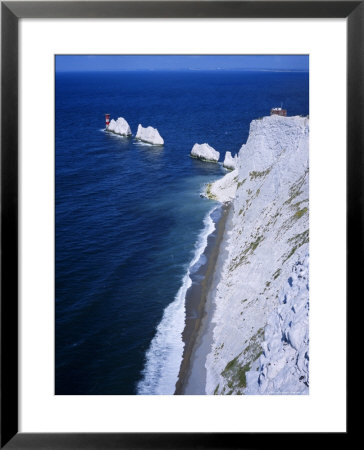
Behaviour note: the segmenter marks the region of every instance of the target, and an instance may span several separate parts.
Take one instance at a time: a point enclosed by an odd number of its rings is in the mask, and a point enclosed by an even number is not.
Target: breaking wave
[[[194,255],[182,280],[182,284],[175,297],[174,301],[165,308],[162,319],[151,342],[150,346],[146,353],[146,361],[144,369],[142,373],[142,379],[137,386],[137,395],[173,395],[178,376],[183,354],[184,344],[182,338],[182,334],[185,324],[185,301],[187,290],[191,286],[192,282],[190,275],[201,265],[208,240],[209,235],[215,231],[215,223],[212,217],[213,212],[219,207],[215,206],[203,219],[204,227],[198,237],[195,247]]]

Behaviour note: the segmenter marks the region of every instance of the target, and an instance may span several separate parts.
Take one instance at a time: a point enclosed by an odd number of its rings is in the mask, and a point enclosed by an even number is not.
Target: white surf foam
[[[146,141],[135,140],[133,143],[133,145],[140,146],[155,147],[155,145],[150,143],[144,142]]]
[[[182,339],[182,334],[185,324],[185,301],[186,293],[192,282],[190,275],[190,269],[198,262],[204,251],[207,245],[208,237],[215,229],[215,224],[211,217],[211,213],[218,207],[214,207],[204,218],[204,227],[199,236],[195,246],[195,253],[182,280],[182,284],[176,295],[174,300],[164,311],[162,319],[157,328],[156,334],[146,354],[146,363],[143,372],[143,379],[138,383],[137,390],[137,394],[142,395],[173,395],[178,377],[184,346]]]
[[[108,135],[116,138],[119,139],[127,140],[132,138],[132,135],[121,135],[112,131],[110,131],[105,128],[101,129],[99,129],[100,132],[107,133]]]

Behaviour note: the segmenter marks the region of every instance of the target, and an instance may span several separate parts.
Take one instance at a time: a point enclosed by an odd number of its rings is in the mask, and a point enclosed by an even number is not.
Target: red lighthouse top
[[[110,114],[105,114],[105,118],[106,126],[107,127],[109,126],[110,118]]]

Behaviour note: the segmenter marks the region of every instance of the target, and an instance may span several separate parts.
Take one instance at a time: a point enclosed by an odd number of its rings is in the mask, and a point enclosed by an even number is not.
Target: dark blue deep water
[[[220,152],[222,160],[227,149],[235,154],[247,139],[251,120],[269,114],[270,107],[283,105],[290,115],[308,115],[308,73],[258,72],[186,72],[57,73],[56,81],[56,394],[135,394],[145,365],[146,354],[166,307],[173,302],[195,251],[199,236],[205,225],[204,218],[215,205],[199,195],[205,183],[224,175],[221,165],[200,162],[188,156],[194,143],[208,143]],[[125,117],[135,135],[138,124],[156,127],[165,141],[163,148],[139,144],[131,138],[121,138],[104,132],[104,113],[110,113],[112,118]],[[163,359],[163,352],[157,351],[153,357]]]

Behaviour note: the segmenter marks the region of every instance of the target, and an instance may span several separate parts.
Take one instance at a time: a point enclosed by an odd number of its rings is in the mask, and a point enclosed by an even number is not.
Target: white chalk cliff
[[[213,183],[208,184],[206,187],[205,196],[211,199],[216,200],[223,203],[225,202],[229,202],[234,199],[236,192],[238,180],[238,171],[237,169],[231,172],[230,172],[220,179],[219,179]]]
[[[225,154],[225,158],[222,166],[230,170],[235,170],[237,166],[237,156],[236,154],[233,158],[230,151],[227,151]]]
[[[115,121],[113,118],[110,122],[108,128],[107,126],[107,131],[123,136],[131,136],[131,131],[130,127],[128,123],[124,118],[120,117]]]
[[[268,317],[268,322],[265,328],[265,334],[262,346],[263,352],[258,361],[258,366],[256,370],[251,369],[246,374],[247,389],[244,394],[303,394],[308,393],[309,379],[309,335],[308,318],[309,314],[308,281],[309,259],[307,253],[293,265],[290,276],[280,291],[278,308]]]
[[[136,139],[153,145],[164,145],[164,141],[162,137],[160,135],[157,129],[154,128],[150,126],[144,128],[140,123],[137,130]]]
[[[226,257],[215,294],[215,308],[212,319],[213,331],[213,341],[206,363],[207,375],[206,394],[307,394],[309,387],[308,319],[309,297],[308,261],[309,257],[309,216],[308,212],[309,176],[308,146],[309,140],[309,119],[304,117],[283,117],[274,115],[252,122],[247,143],[240,149],[237,160],[237,169],[207,187],[207,194],[222,202],[231,197],[232,207],[225,232],[225,247]]]
[[[204,161],[213,162],[217,162],[219,159],[220,155],[218,151],[217,151],[212,147],[206,143],[202,144],[198,144],[196,143],[193,147],[190,154],[193,157]]]

